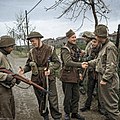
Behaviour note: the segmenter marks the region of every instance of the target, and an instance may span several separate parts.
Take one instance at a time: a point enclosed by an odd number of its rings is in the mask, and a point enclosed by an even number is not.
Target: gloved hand
[[[14,79],[14,77],[10,74],[8,74],[5,82],[6,84],[11,86],[12,84],[12,86],[16,83],[16,79]]]

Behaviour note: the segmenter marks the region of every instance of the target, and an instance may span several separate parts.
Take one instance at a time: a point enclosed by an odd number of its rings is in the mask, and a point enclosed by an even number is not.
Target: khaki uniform
[[[60,74],[61,78],[59,79],[61,79],[63,87],[63,91],[65,95],[64,102],[64,109],[65,113],[69,114],[72,113],[78,113],[78,109],[79,95],[79,75],[78,66],[80,69],[81,65],[81,62],[77,62],[79,61],[79,57],[77,57],[78,52],[81,52],[79,51],[78,50],[78,49],[76,45],[73,45],[68,42],[66,46],[64,46],[61,50],[61,55],[62,65],[61,76]]]
[[[85,104],[84,108],[85,107],[86,108],[90,108],[91,106],[92,101],[93,93],[96,87],[98,81],[97,74],[94,67],[89,66],[87,69],[86,75],[86,79],[83,81],[86,87],[87,97]],[[93,48],[92,46],[92,42],[90,41],[87,45],[85,50],[85,54],[83,58],[84,61],[87,61],[92,60],[96,58],[97,58],[99,52],[101,48],[101,45],[96,46],[98,47]],[[100,105],[98,100],[98,109],[100,109]]]
[[[96,65],[96,70],[98,73],[98,93],[100,102],[102,101],[104,102],[100,104],[102,105],[103,104],[108,114],[108,116],[110,119],[111,120],[119,120],[120,118],[120,113],[118,109],[118,104],[119,96],[118,98],[119,86],[119,78],[117,73],[118,59],[117,57],[118,55],[117,49],[113,43],[108,40],[107,40],[105,44],[103,46],[101,50],[98,55],[98,58],[94,60],[90,61],[89,60],[89,64],[93,66]],[[100,82],[102,80],[107,82],[107,84],[105,85],[101,85]]]
[[[56,119],[60,119],[61,117],[61,113],[59,112],[58,103],[58,98],[57,94],[56,85],[55,70],[56,70],[60,67],[60,63],[55,51],[55,49],[53,49],[53,47],[43,44],[40,48],[34,48],[30,50],[28,59],[25,66],[24,71],[27,72],[32,70],[32,75],[31,77],[32,81],[45,88],[46,88],[46,79],[44,73],[45,72],[44,69],[45,68],[47,67],[47,64],[50,60],[49,70],[50,68],[51,73],[48,77],[49,81],[49,91],[53,92],[51,93],[53,94],[48,96],[49,98],[50,111],[53,118]],[[35,88],[34,87],[35,94],[37,98],[39,106],[39,111],[40,113],[43,117],[49,114],[48,107],[47,110],[44,112],[43,112],[45,108],[45,97],[46,95],[41,91]]]
[[[3,119],[9,120],[13,120],[15,117],[15,105],[14,98],[12,90],[12,88],[7,88],[1,84],[2,83],[6,80],[7,74],[5,73],[0,72],[0,116],[0,120],[5,120]],[[6,54],[3,54],[6,52],[1,49],[0,50],[0,67],[4,67],[4,68],[12,70],[11,66],[7,58]]]

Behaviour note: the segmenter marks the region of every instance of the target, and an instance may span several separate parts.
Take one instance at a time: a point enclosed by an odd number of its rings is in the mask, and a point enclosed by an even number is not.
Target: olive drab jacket
[[[78,83],[79,79],[79,75],[78,68],[81,68],[81,62],[79,62],[79,56],[80,52],[77,46],[69,43],[69,41],[66,45],[61,48],[61,53],[62,67],[61,71],[60,76],[61,81],[65,82]]]
[[[47,66],[48,61],[49,63],[49,68],[51,72],[50,71],[49,79],[51,80],[55,80],[55,70],[59,69],[60,65],[61,65],[58,57],[56,54],[56,51],[54,47],[50,46],[47,45],[43,43],[43,45],[39,48],[32,48],[29,53],[29,56],[24,69],[25,72],[28,72],[32,70],[32,78],[31,78],[33,82],[34,82],[41,85],[44,83],[45,79],[44,70]]]
[[[96,67],[96,71],[102,75],[102,79],[105,81],[108,81],[108,83],[110,79],[114,79],[119,80],[117,73],[118,63],[118,57],[117,59],[118,54],[116,46],[111,42],[112,41],[107,40],[106,44],[103,46],[98,55],[97,59],[92,60],[88,62],[89,64]]]
[[[12,70],[11,64],[10,63],[6,55],[4,54],[0,51],[0,67],[3,67],[7,69]],[[5,81],[7,77],[7,74],[2,72],[0,72],[0,81]]]

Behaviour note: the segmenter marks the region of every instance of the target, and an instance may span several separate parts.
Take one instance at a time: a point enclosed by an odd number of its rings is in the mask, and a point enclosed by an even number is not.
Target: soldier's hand
[[[83,76],[80,72],[79,76],[80,80],[83,80]]]
[[[50,69],[46,70],[48,68],[43,69],[45,70],[45,76],[51,75],[50,74]]]
[[[8,74],[6,78],[7,83],[8,82],[11,82],[14,78],[11,74]]]
[[[86,69],[88,66],[88,62],[82,62],[82,68]]]
[[[85,55],[85,51],[83,50],[82,49],[80,55],[81,57]]]
[[[101,85],[106,85],[107,82],[106,82],[102,80],[100,82]]]
[[[5,82],[7,85],[11,85],[14,86],[16,82],[16,79],[10,74],[8,74]]]
[[[24,69],[21,67],[19,67],[18,72],[19,75],[23,76],[24,72]]]

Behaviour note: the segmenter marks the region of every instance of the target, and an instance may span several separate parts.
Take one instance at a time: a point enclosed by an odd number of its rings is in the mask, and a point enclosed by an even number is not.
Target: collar
[[[9,54],[4,48],[0,48],[0,52],[1,52],[5,55],[7,56]]]

